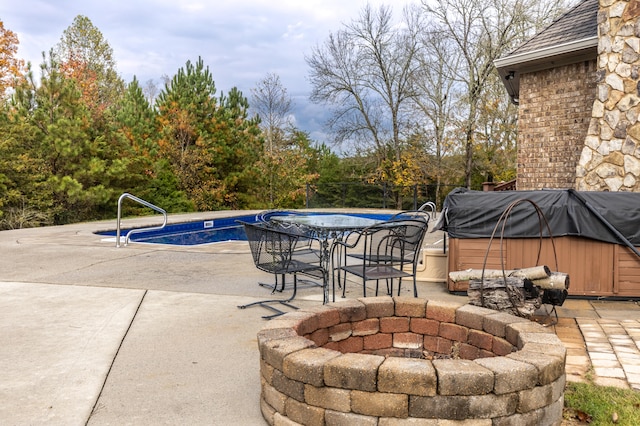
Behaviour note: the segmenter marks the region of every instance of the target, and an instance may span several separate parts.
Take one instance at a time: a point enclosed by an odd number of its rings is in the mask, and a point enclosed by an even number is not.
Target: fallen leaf
[[[582,411],[578,410],[576,412],[576,418],[580,421],[586,423],[591,423],[592,419],[592,416]]]

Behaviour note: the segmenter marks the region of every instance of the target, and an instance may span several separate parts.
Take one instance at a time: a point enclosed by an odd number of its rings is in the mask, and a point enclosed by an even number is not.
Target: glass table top
[[[279,216],[275,215],[270,218],[272,220],[287,223],[302,225],[320,230],[345,230],[360,229],[381,223],[383,221],[374,219],[360,217],[341,214],[326,214],[321,215],[294,215],[290,216],[284,215]]]

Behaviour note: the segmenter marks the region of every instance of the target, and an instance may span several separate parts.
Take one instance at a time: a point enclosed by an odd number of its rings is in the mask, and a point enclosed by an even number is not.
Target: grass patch
[[[640,425],[640,392],[632,390],[600,386],[590,383],[571,383],[567,384],[565,392],[565,418],[570,417],[574,419],[579,418],[585,425],[590,416],[590,425],[622,425],[635,426]]]

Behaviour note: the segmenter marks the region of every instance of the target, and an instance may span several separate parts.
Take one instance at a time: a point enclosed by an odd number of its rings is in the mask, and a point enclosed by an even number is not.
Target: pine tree
[[[158,97],[159,154],[169,161],[182,189],[194,203],[197,210],[206,210],[232,208],[245,208],[252,205],[257,171],[252,171],[258,155],[262,148],[257,121],[248,119],[248,102],[237,89],[232,89],[228,96],[221,95],[219,99],[215,97],[216,90],[214,80],[201,58],[194,65],[189,60],[165,87]]]
[[[79,14],[64,32],[53,53],[54,57],[59,64],[63,74],[67,77],[75,79],[84,102],[93,115],[94,121],[98,122],[102,118],[102,114],[119,100],[124,90],[125,84],[118,74],[112,48],[97,27],[93,25],[89,18]]]
[[[37,167],[38,173],[33,174],[25,188],[37,187],[39,191],[30,191],[27,198],[31,204],[50,207],[45,210],[53,224],[61,224],[110,216],[115,209],[116,188],[111,187],[111,179],[121,171],[113,160],[118,157],[118,148],[109,138],[109,134],[96,128],[75,80],[65,77],[52,55],[41,64],[41,77],[38,84],[31,71],[16,89],[11,107],[12,130],[16,136],[16,143],[22,145],[24,154]]]
[[[118,165],[120,180],[113,183],[121,188],[122,192],[128,192],[159,206],[170,212],[185,212],[193,209],[193,205],[188,200],[185,194],[178,189],[178,181],[169,166],[167,161],[159,156],[159,149],[156,130],[157,112],[149,103],[138,81],[135,77],[128,86],[122,100],[113,111],[113,136],[119,147],[119,155],[114,161],[114,165]],[[138,204],[124,206],[126,212],[136,213],[141,208]]]

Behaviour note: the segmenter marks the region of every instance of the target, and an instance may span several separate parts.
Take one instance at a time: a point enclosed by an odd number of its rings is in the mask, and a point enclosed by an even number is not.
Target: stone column
[[[576,190],[611,191],[627,191],[640,192],[640,0],[599,0],[598,25],[599,42],[598,47],[597,93],[593,106],[589,129],[576,171]]]

